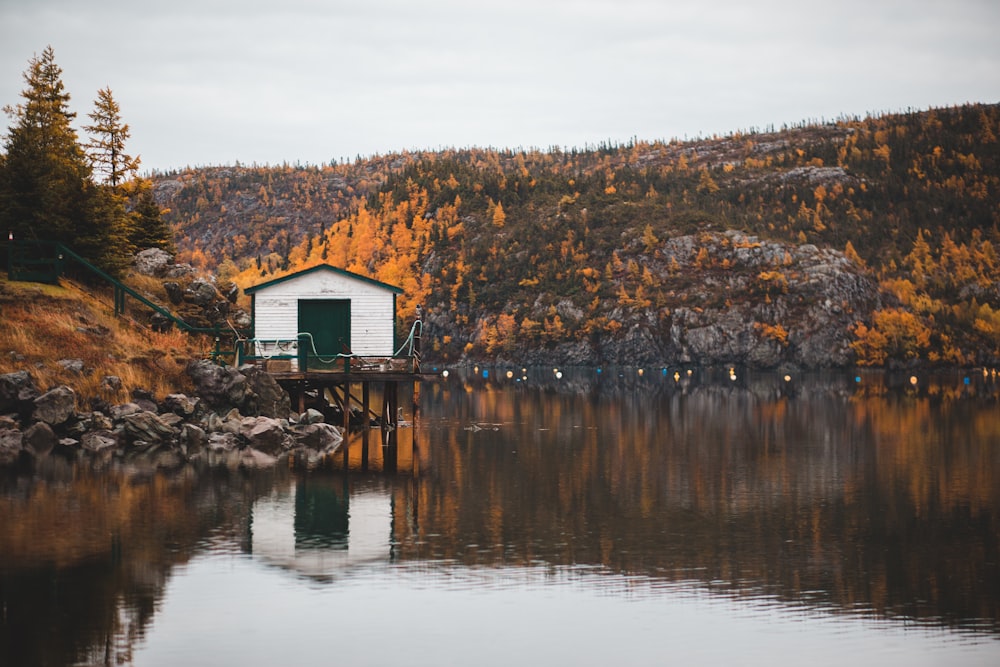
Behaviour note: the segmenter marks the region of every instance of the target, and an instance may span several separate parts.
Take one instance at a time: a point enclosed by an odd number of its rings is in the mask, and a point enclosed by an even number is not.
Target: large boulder
[[[282,419],[287,419],[291,411],[291,404],[289,395],[270,374],[259,368],[252,366],[243,366],[240,371],[246,379],[248,390],[242,408],[243,414],[257,415]]]
[[[281,423],[277,420],[267,417],[259,416],[245,418],[242,423],[240,435],[245,439],[251,448],[269,454],[275,454],[281,452],[284,448],[286,435]]]
[[[140,251],[134,259],[134,265],[136,272],[143,275],[152,276],[162,275],[168,265],[172,264],[173,260],[173,256],[161,249],[157,248],[151,248]]]
[[[162,407],[163,411],[176,414],[189,419],[195,412],[198,402],[197,398],[191,398],[184,394],[178,393],[167,395],[164,399]]]
[[[74,413],[76,402],[76,393],[72,388],[62,385],[50,390],[39,396],[34,401],[34,409],[33,416],[36,421],[44,422],[52,426],[64,424]]]
[[[235,368],[219,365],[209,360],[197,360],[191,362],[187,368],[187,373],[192,380],[196,389],[196,394],[211,408],[220,412],[241,406],[246,398],[247,390],[247,378]]]
[[[172,438],[178,433],[175,429],[166,423],[155,413],[148,411],[143,411],[125,416],[121,421],[125,432],[131,441],[144,441],[150,443],[158,443]]]
[[[25,370],[0,375],[0,413],[25,410],[40,393],[31,375]]]
[[[189,301],[199,306],[205,307],[224,299],[213,284],[207,280],[195,279],[187,288],[184,293],[184,300]]]

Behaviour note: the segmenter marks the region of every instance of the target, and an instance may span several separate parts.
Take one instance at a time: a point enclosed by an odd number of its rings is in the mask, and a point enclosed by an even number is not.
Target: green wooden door
[[[303,342],[306,346],[308,369],[332,368],[337,362],[337,354],[346,354],[350,352],[350,300],[342,299],[318,299],[314,300],[299,300],[298,305],[298,332],[311,334],[313,346],[308,346],[308,337]]]

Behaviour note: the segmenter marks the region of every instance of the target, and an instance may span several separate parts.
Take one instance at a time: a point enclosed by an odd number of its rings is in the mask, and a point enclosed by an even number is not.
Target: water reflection
[[[4,608],[0,660],[4,665],[131,662],[134,648],[156,623],[172,578],[193,578],[205,555],[228,554],[272,574],[236,567],[251,588],[276,573],[290,585],[347,591],[359,580],[390,607],[396,586],[514,592],[535,586],[593,590],[604,596],[654,600],[685,595],[745,604],[749,614],[818,614],[913,624],[1000,637],[1000,395],[990,377],[908,378],[877,374],[789,378],[723,371],[719,378],[695,373],[562,370],[559,378],[551,369],[536,376],[461,373],[421,386],[413,428],[399,429],[395,453],[355,435],[346,452],[351,471],[344,474],[339,453],[328,470],[305,474],[188,471],[159,477],[94,475],[54,468],[31,479],[4,477],[0,491],[0,596]],[[398,473],[380,472],[390,460]]]
[[[0,663],[14,665],[107,664],[129,662],[135,642],[142,637],[154,617],[165,586],[175,568],[200,550],[217,544],[236,549],[247,541],[244,519],[260,482],[218,471],[152,477],[131,475],[126,472],[91,474],[52,460],[33,478],[6,476],[0,478],[0,600],[3,612],[0,640]]]
[[[698,382],[698,378],[652,382],[637,375],[593,374],[540,387],[523,384],[505,388],[471,377],[424,391],[435,395],[422,415],[423,432],[434,455],[433,467],[416,482],[421,530],[400,540],[404,558],[456,560],[468,564],[589,563],[622,572],[669,578],[694,578],[716,588],[859,611],[997,630],[1000,577],[998,570],[1000,437],[995,386],[980,382],[891,386],[895,378],[830,376],[799,384],[775,376],[742,383]]]
[[[348,476],[317,476],[298,479],[277,487],[268,495],[255,501],[251,512],[249,550],[256,559],[312,579],[326,582],[352,575],[352,568],[389,559],[392,530],[392,496],[384,483],[370,478],[349,483]]]

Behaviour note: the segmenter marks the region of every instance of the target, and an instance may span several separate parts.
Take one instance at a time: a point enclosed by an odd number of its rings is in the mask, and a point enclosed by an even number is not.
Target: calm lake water
[[[0,476],[0,665],[505,665],[1000,665],[1000,379],[980,373],[934,377],[884,374],[798,376],[693,372],[651,369],[561,371],[494,368],[460,371],[420,385],[416,417],[408,400],[395,448],[386,450],[377,431],[350,440],[348,472],[339,453],[329,469],[303,472],[190,471],[165,475],[74,470],[51,462],[34,477]]]

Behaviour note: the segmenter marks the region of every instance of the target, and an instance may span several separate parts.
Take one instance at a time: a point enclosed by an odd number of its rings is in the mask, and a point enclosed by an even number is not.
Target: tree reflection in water
[[[327,470],[310,473],[189,470],[151,475],[83,471],[52,460],[30,476],[7,473],[0,483],[0,597],[3,607],[0,661],[4,664],[126,663],[161,607],[166,582],[197,554],[229,550],[330,586],[353,565],[420,563],[428,567],[573,568],[633,576],[657,586],[696,585],[714,594],[767,597],[834,613],[871,614],[1000,635],[1000,399],[989,377],[910,381],[888,375],[826,375],[788,381],[779,376],[721,375],[623,371],[530,371],[525,382],[495,369],[490,379],[459,373],[422,385],[415,426],[399,430],[398,474],[360,473],[362,437],[350,440],[351,473]],[[386,458],[377,435],[370,442],[369,469],[378,471]]]

